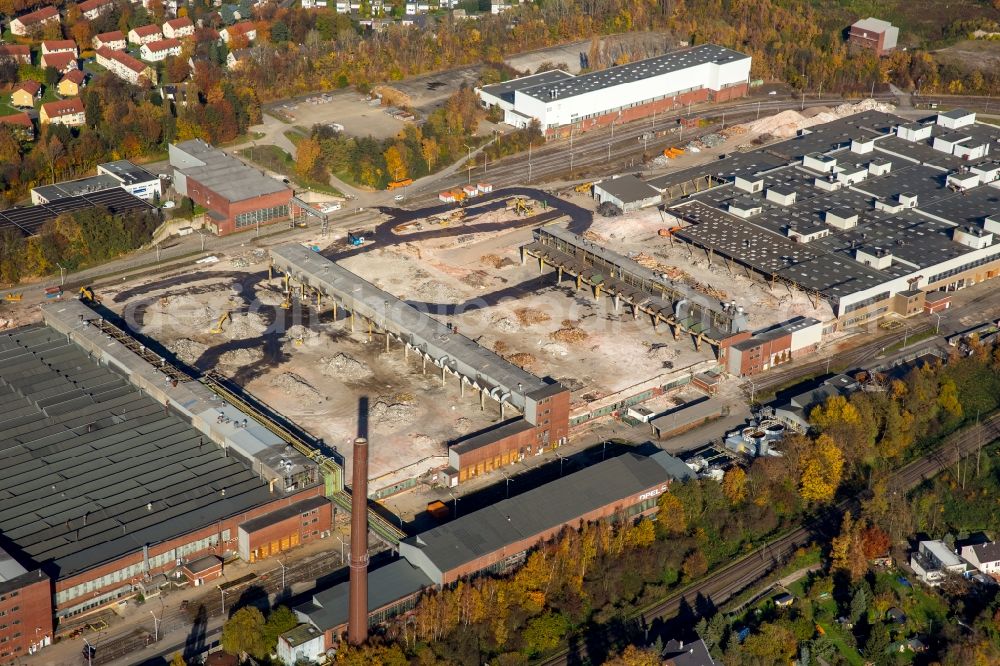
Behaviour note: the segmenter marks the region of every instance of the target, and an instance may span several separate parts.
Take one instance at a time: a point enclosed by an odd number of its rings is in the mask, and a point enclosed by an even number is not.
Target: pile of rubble
[[[266,250],[257,248],[259,249],[254,249],[247,253],[233,257],[231,261],[232,266],[238,268],[244,268],[253,265],[262,263],[268,258],[268,254]]]
[[[325,358],[321,360],[321,372],[325,375],[335,377],[343,381],[361,381],[369,378],[374,374],[368,365],[342,352],[331,358]]]

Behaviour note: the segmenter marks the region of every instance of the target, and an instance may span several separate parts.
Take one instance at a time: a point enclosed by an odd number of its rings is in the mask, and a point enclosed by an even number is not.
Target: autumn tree
[[[874,525],[870,525],[862,531],[860,536],[862,547],[862,551],[868,560],[883,556],[887,553],[891,545],[890,538],[888,534],[878,527]]]
[[[705,574],[708,569],[708,564],[706,559],[701,550],[696,548],[689,553],[684,559],[682,566],[682,571],[687,579],[691,580],[699,577]]]
[[[313,138],[302,138],[296,146],[296,171],[301,177],[308,178],[314,178],[319,167],[320,147],[319,143]]]
[[[804,456],[800,482],[800,494],[806,502],[815,503],[831,501],[834,497],[841,480],[843,465],[843,454],[832,438],[825,434],[821,434],[814,442],[812,450]]]
[[[684,507],[678,498],[670,492],[662,493],[657,501],[658,510],[657,515],[657,531],[666,536],[677,536],[685,533],[688,528]]]
[[[268,652],[268,647],[265,642],[265,620],[260,610],[253,606],[249,606],[237,610],[223,626],[221,641],[222,647],[227,653],[237,656],[248,654],[256,658],[264,658]]]
[[[658,666],[662,663],[660,657],[656,650],[639,648],[633,645],[628,645],[622,653],[604,662],[604,666]]]
[[[859,580],[867,570],[867,561],[864,554],[861,538],[860,527],[854,520],[849,510],[843,517],[839,535],[831,540],[831,569],[835,571],[844,571],[853,583]]]
[[[173,654],[168,666],[187,666],[186,661],[183,656],[182,652],[177,652]]]
[[[395,143],[386,150],[384,155],[387,171],[392,181],[400,181],[407,178],[406,147],[399,143]]]
[[[745,471],[739,466],[734,466],[725,473],[722,486],[723,492],[732,505],[739,505],[746,499],[747,483],[747,476]]]

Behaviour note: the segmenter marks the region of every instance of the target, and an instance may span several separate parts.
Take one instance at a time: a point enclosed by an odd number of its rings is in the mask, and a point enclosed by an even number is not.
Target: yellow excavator
[[[221,315],[215,325],[210,329],[210,333],[215,334],[222,333],[224,324],[231,319],[231,311],[227,310]]]
[[[574,189],[577,193],[589,194],[593,186],[593,182],[586,182],[576,186]]]
[[[23,292],[16,293],[9,293],[4,295],[4,300],[10,302],[20,302],[23,297]]]
[[[79,289],[79,298],[83,301],[93,303],[100,303],[101,299],[97,296],[92,287],[84,286]]]
[[[284,299],[280,306],[281,308],[287,310],[292,308],[292,294],[290,284],[290,276],[286,274],[283,277],[283,289]]]

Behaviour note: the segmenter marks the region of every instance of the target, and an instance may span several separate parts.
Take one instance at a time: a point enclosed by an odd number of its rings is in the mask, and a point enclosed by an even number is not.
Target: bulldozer
[[[23,299],[23,295],[22,291],[17,293],[9,293],[4,296],[4,300],[10,302],[19,302]]]
[[[218,334],[223,332],[223,325],[231,319],[231,311],[227,310],[221,315],[215,325],[210,329],[210,333],[214,334]]]
[[[82,301],[92,303],[100,303],[101,301],[100,297],[96,295],[92,287],[84,286],[79,289],[79,299]]]

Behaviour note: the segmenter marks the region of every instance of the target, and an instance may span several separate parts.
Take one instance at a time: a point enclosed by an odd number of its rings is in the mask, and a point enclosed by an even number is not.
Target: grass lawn
[[[290,155],[278,146],[270,145],[260,145],[253,148],[245,148],[238,151],[240,156],[271,171],[285,175],[293,182],[300,187],[337,196],[342,196],[341,192],[327,184],[302,178],[295,174],[295,164]]]
[[[907,347],[911,346],[921,341],[934,337],[937,334],[932,330],[907,337],[905,341]],[[885,353],[897,351],[903,348],[903,342],[901,339],[900,341],[890,346],[885,348]]]
[[[0,115],[10,115],[21,112],[21,110],[14,107],[9,104],[9,100],[10,98],[8,94],[3,94],[5,95],[0,96],[0,106]]]

